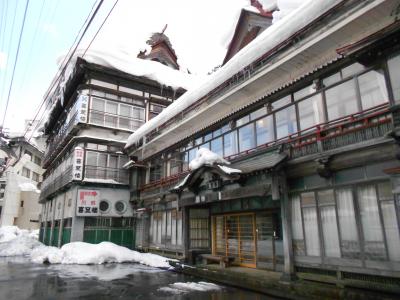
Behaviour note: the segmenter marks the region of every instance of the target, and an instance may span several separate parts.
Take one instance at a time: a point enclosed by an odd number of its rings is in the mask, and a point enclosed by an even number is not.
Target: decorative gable
[[[177,62],[177,56],[168,37],[164,33],[168,25],[166,25],[161,33],[153,33],[149,40],[146,43],[151,46],[151,51],[147,54],[147,50],[143,51],[140,51],[137,57],[143,59],[156,61],[168,66],[174,69],[179,70],[179,65]]]

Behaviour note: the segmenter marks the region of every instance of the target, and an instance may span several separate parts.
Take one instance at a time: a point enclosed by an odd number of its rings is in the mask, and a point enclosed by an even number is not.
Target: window
[[[211,141],[211,151],[223,157],[223,147],[222,136]]]
[[[20,207],[23,208],[24,206],[24,201],[22,199],[20,202]]]
[[[155,212],[154,211],[150,218],[150,243],[159,247],[162,246],[172,247],[182,245],[182,213],[175,209],[171,210]]]
[[[293,247],[295,255],[299,255],[300,256],[305,255],[304,241],[302,221],[301,210],[301,204],[300,197],[297,195],[293,197],[292,196],[291,203],[292,229]]]
[[[298,107],[300,122],[300,129],[303,130],[307,129],[315,125],[319,124],[323,122],[323,116],[322,101],[321,94],[317,94],[309,98],[298,103]]]
[[[341,70],[343,79],[347,77],[352,76],[363,71],[365,68],[362,64],[358,63],[356,63],[349,65],[350,66],[344,68]]]
[[[272,109],[273,111],[278,109],[289,104],[291,101],[291,95],[288,95],[280,99],[273,102],[272,105]]]
[[[325,91],[326,101],[328,116],[328,120],[334,120],[344,116],[356,113],[359,111],[356,91],[353,79],[346,82],[338,85]]]
[[[250,117],[251,116],[247,115],[241,118],[236,121],[236,126],[238,127],[243,125],[249,122],[250,121]]]
[[[150,167],[150,182],[156,181],[161,179],[163,177],[162,170],[162,163],[160,162],[158,163],[156,163]]]
[[[306,247],[306,254],[309,256],[320,256],[320,249],[319,236],[317,216],[316,205],[316,201],[315,197],[314,192],[309,192],[301,194],[302,207],[304,226],[305,237]]]
[[[339,225],[341,237],[341,242],[342,256],[346,258],[356,259],[360,259],[360,250],[359,239],[357,229],[355,213],[353,196],[352,189],[348,188],[344,188],[336,190],[336,194],[338,215]]]
[[[128,183],[128,171],[121,167],[127,162],[127,157],[120,155],[111,154],[102,152],[86,151],[85,177],[85,178],[98,179],[106,179],[113,180],[120,183]]]
[[[231,132],[224,135],[224,155],[225,157],[237,154],[238,150],[237,146],[237,131],[235,130]]]
[[[385,260],[386,258],[385,249],[383,241],[383,233],[380,219],[379,215],[379,211],[376,191],[374,185],[367,185],[365,186],[361,186],[357,188],[358,202],[360,210],[361,221],[364,237],[365,244],[364,247],[365,254],[369,260]]]
[[[330,257],[340,257],[340,252],[339,239],[336,215],[336,209],[334,195],[334,193],[332,189],[318,192],[318,199],[320,216],[322,228],[322,232],[324,241],[324,246],[325,256]]]
[[[263,144],[265,144],[274,140],[274,134],[273,117],[274,116],[270,115],[256,121],[256,137],[257,141],[256,145],[259,146]]]
[[[255,148],[255,143],[254,124],[252,123],[242,127],[238,129],[239,137],[239,152],[242,152],[250,149]]]
[[[108,127],[125,129],[134,131],[144,123],[144,108],[129,105],[92,97],[91,101],[90,122],[97,125]]]
[[[26,150],[25,149],[24,154],[27,154],[30,158],[32,160],[33,155],[30,151]]]
[[[400,250],[399,228],[397,223],[396,214],[396,210],[390,184],[389,182],[384,182],[379,184],[378,185],[379,200],[381,207],[385,231],[389,257],[390,261],[400,261]]]
[[[360,93],[362,104],[362,109],[364,110],[378,105],[384,103],[388,101],[388,97],[385,79],[383,74],[383,70],[373,70],[362,75],[358,77],[358,81],[360,89]]]
[[[41,160],[38,156],[34,156],[34,163],[40,166],[41,166],[42,161]]]
[[[400,55],[397,55],[387,60],[389,70],[390,78],[393,94],[394,100],[396,101],[400,101]]]
[[[27,168],[25,167],[23,167],[22,172],[22,176],[27,177],[25,178],[30,178],[31,171]]]
[[[32,172],[32,180],[38,182],[40,181],[40,175],[38,173],[34,172]]]
[[[293,105],[291,106],[286,108],[275,113],[276,125],[277,137],[275,138],[280,139],[287,136],[297,132],[297,126],[296,117],[295,106]]]
[[[357,185],[353,187],[343,187],[302,193],[291,197],[291,206],[293,245],[295,255],[303,255],[303,231],[307,256],[317,256],[341,258],[368,261],[400,261],[400,246],[399,227],[391,184],[387,181],[381,182]]]
[[[190,209],[189,213],[190,217],[189,231],[190,247],[191,249],[202,248],[207,248],[210,246],[209,235],[209,213],[208,209]]]

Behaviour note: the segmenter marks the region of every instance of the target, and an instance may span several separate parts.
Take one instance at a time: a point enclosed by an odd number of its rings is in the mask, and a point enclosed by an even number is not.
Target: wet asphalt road
[[[136,264],[77,265],[57,265],[33,264],[26,258],[21,257],[13,258],[0,257],[0,300],[41,299],[137,299],[182,299],[201,300],[205,299],[218,300],[252,300],[265,299],[272,300],[272,297],[218,284],[217,290],[209,291],[197,291],[190,289],[176,289],[174,282],[198,282],[202,279]]]

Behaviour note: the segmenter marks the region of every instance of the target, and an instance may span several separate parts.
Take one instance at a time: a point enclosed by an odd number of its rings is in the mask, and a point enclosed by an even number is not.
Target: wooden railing
[[[282,145],[289,154],[289,158],[296,158],[330,150],[384,136],[389,131],[392,129],[392,115],[389,110],[389,104],[385,103],[376,107],[310,127],[282,138],[236,154],[225,157],[228,161],[233,161],[244,157],[250,154],[260,152],[269,148]],[[141,186],[139,190],[143,191],[162,186],[166,186],[171,184],[177,182],[190,172],[185,171],[178,174],[161,179]]]

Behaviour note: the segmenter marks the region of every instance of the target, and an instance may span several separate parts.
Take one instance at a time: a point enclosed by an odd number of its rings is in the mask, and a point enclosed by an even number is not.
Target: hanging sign
[[[84,149],[80,147],[75,147],[74,151],[73,162],[73,180],[82,180],[83,163],[84,157]]]

